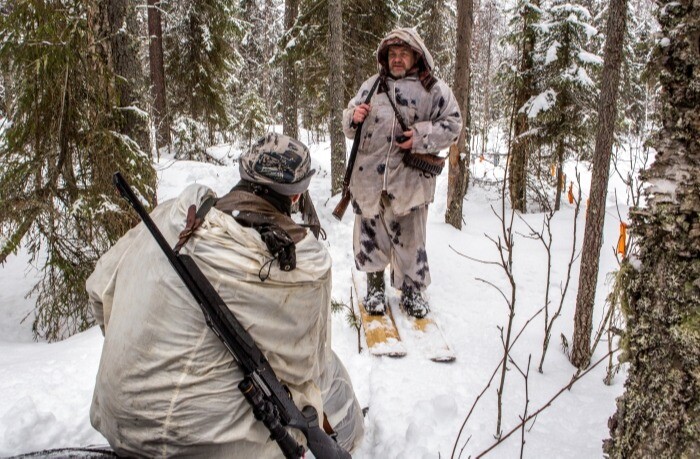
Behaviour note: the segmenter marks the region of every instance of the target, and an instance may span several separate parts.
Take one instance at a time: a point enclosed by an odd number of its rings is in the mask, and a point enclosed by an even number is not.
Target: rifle
[[[352,147],[348,160],[348,164],[344,176],[341,200],[339,202],[332,213],[332,214],[338,221],[342,220],[344,214],[350,202],[351,194],[349,190],[349,186],[352,175],[355,161],[359,147],[361,136],[361,130],[364,123],[364,120],[357,125]],[[384,78],[380,75],[375,82],[368,94],[364,102],[364,103],[368,105],[380,81]]]
[[[177,273],[201,308],[207,325],[225,346],[245,375],[238,387],[250,405],[257,420],[262,421],[270,432],[271,438],[277,442],[285,457],[297,459],[303,457],[305,450],[289,433],[285,427],[296,428],[303,433],[314,456],[320,459],[351,459],[350,454],[339,446],[334,440],[319,427],[318,415],[315,409],[309,405],[300,411],[294,403],[288,391],[280,382],[269,363],[250,335],[243,327],[190,256],[177,253],[170,247],[162,234],[121,174],[118,172],[113,175],[113,181],[119,192],[135,210],[162,250]]]

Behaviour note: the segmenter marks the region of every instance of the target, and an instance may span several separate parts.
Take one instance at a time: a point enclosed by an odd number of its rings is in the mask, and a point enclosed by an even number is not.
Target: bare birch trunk
[[[621,268],[624,275],[624,300],[627,328],[623,341],[624,359],[630,363],[624,394],[618,400],[616,413],[608,422],[612,439],[605,441],[604,450],[612,458],[700,458],[700,281],[700,128],[698,83],[700,67],[700,3],[663,0],[657,2],[661,36],[654,54],[660,61],[662,92],[661,119],[662,127],[654,142],[657,152],[655,161],[642,176],[646,183],[647,209],[633,209],[631,227],[639,243],[635,263],[625,262]]]

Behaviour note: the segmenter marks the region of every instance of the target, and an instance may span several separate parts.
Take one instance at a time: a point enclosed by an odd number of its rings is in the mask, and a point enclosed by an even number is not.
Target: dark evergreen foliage
[[[112,188],[111,177],[118,170],[128,177],[141,195],[152,202],[155,195],[155,175],[148,156],[135,141],[124,134],[128,111],[119,109],[119,90],[110,57],[111,49],[104,11],[80,1],[66,0],[53,2],[34,1],[18,2],[8,15],[0,17],[0,29],[4,32],[0,46],[0,63],[4,74],[10,74],[15,83],[4,139],[0,146],[0,201],[3,205],[0,221],[3,236],[0,240],[0,263],[23,244],[43,271],[43,277],[33,290],[37,297],[37,306],[33,329],[36,336],[53,341],[89,327],[93,322],[88,309],[84,284],[98,257],[135,222]]]
[[[180,140],[175,142],[178,155],[190,159],[207,159],[206,148],[212,145],[231,129],[232,100],[229,96],[233,87],[237,85],[237,76],[234,70],[240,63],[236,47],[242,36],[243,27],[235,1],[231,0],[173,1],[168,6],[168,18],[164,32],[165,72],[167,76],[167,90],[169,110],[173,120],[175,133]]]

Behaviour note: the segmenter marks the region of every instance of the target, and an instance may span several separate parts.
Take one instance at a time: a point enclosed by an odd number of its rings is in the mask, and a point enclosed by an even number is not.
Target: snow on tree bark
[[[106,3],[114,70],[117,77],[116,84],[119,97],[119,105],[124,114],[122,132],[135,141],[144,152],[150,152],[150,138],[148,130],[148,119],[141,114],[147,113],[141,105],[141,98],[144,85],[142,69],[138,59],[139,43],[137,38],[138,34],[138,26],[136,20],[134,4],[131,0],[112,0]]]
[[[508,183],[511,202],[514,209],[521,212],[526,212],[527,192],[527,171],[533,144],[532,134],[528,134],[530,126],[527,112],[521,110],[529,100],[537,95],[534,70],[537,33],[535,26],[540,19],[539,0],[529,1],[525,0],[517,3],[513,11],[514,16],[510,23],[511,31],[506,38],[519,49],[517,68],[517,74],[512,76],[513,103],[514,117],[513,137],[510,148]]]
[[[618,399],[617,412],[608,420],[612,439],[606,440],[604,448],[611,458],[643,457],[666,458],[683,458],[700,457],[700,218],[700,84],[700,6],[697,1],[657,1],[659,7],[658,18],[663,30],[656,53],[662,64],[661,81],[663,91],[661,113],[662,127],[655,140],[657,159],[642,176],[647,183],[647,209],[635,209],[632,213],[632,228],[639,240],[637,259],[622,266],[629,272],[625,286],[627,327],[623,340],[625,356],[630,365],[624,395]]]

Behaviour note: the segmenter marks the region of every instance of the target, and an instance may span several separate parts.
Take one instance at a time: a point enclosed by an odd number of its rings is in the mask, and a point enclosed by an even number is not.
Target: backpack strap
[[[192,235],[201,225],[205,217],[217,200],[218,199],[212,196],[208,196],[197,210],[196,205],[191,205],[188,209],[185,228],[180,232],[178,241],[173,250],[177,254],[180,250],[188,241]]]

